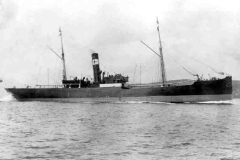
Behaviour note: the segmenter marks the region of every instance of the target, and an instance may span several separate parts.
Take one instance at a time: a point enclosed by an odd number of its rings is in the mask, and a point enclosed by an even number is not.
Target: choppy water
[[[236,159],[240,159],[240,99],[227,103],[223,102],[206,104],[176,104],[158,103],[154,104],[146,103],[70,103],[44,102],[27,102],[7,101],[6,98],[0,100],[0,159],[105,159],[190,159],[220,159],[225,160]]]

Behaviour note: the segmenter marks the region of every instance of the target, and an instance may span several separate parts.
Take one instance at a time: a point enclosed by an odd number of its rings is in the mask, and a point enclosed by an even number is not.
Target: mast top
[[[162,49],[161,39],[160,34],[159,25],[158,16],[157,18],[157,28],[159,36],[160,49],[161,48]]]
[[[62,32],[60,26],[59,28],[59,34],[60,32],[59,36],[61,36],[61,42],[62,54],[64,55],[63,45],[62,38]]]

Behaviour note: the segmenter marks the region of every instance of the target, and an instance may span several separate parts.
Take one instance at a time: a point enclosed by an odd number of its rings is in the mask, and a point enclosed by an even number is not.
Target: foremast
[[[162,83],[164,87],[167,82],[167,77],[165,67],[163,55],[162,48],[161,40],[159,28],[159,23],[157,18],[157,27],[159,38],[159,43],[160,47],[159,45],[160,57],[159,55],[160,59],[161,68],[160,68],[162,76]]]
[[[60,27],[59,29],[60,35],[59,35],[61,38],[61,43],[62,55],[62,59],[61,57],[63,64],[63,80],[67,80],[66,68],[64,54],[63,44],[62,37],[62,32]]]

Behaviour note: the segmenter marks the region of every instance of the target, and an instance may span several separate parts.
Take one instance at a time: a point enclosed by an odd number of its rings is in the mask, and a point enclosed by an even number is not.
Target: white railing
[[[64,88],[64,86],[62,85],[36,85],[37,88]],[[30,86],[29,88],[31,88]]]

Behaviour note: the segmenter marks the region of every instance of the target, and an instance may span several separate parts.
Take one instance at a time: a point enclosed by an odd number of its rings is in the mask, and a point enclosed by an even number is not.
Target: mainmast
[[[63,80],[67,80],[66,69],[65,63],[64,52],[63,45],[62,36],[62,32],[60,27],[59,30],[61,38],[61,44],[62,54],[62,58],[61,58],[63,62]]]
[[[163,87],[165,85],[167,81],[166,78],[167,77],[166,74],[165,68],[163,55],[162,48],[161,40],[160,36],[159,25],[158,18],[157,21],[157,28],[159,37],[159,41],[160,47],[159,46],[160,54],[160,61],[161,65],[162,79]]]

